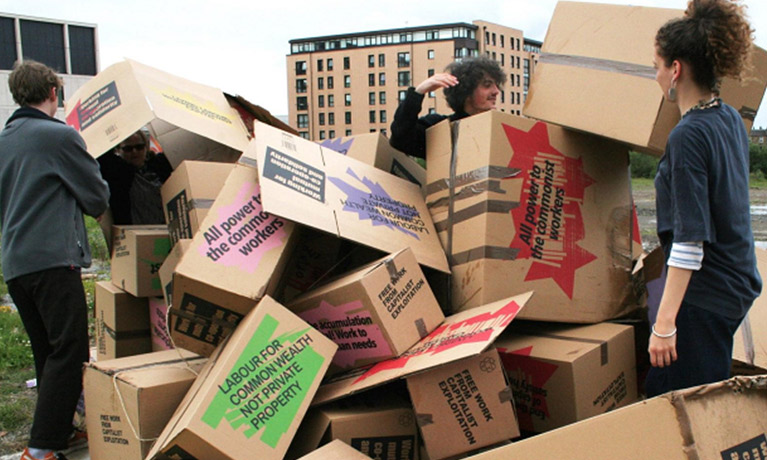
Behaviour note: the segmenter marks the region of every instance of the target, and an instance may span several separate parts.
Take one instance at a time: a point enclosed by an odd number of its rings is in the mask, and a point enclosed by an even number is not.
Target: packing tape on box
[[[520,203],[517,201],[491,200],[485,200],[481,202],[461,210],[454,213],[452,221],[445,220],[434,223],[435,227],[438,232],[446,231],[451,224],[456,224],[468,220],[486,213],[493,213],[506,214],[510,213],[512,209],[519,207]]]
[[[423,318],[418,318],[414,323],[416,327],[420,339],[422,339],[428,335],[429,331],[426,326],[425,322]]]
[[[755,350],[753,338],[752,329],[750,323],[749,314],[747,314],[743,320],[741,326],[742,331],[742,335],[745,357],[746,355],[747,364],[754,366],[755,364]]]
[[[139,338],[143,338],[151,336],[151,331],[148,329],[139,329],[123,331],[117,331],[109,326],[103,325],[104,331],[114,340],[126,340]]]
[[[688,460],[699,460],[699,456],[696,447],[691,422],[687,410],[685,400],[685,396],[672,392],[669,397],[671,403],[675,410],[681,436],[683,440],[683,444],[682,449]]]
[[[550,53],[541,53],[538,58],[538,63],[550,64],[604,71],[653,80],[655,79],[656,71],[653,67],[649,66],[618,61],[581,56]],[[746,119],[753,122],[756,115],[756,109],[746,106],[741,106],[741,109],[737,109],[742,118]]]
[[[210,209],[212,206],[215,200],[211,199],[197,198],[198,199],[193,199],[188,202],[188,210],[190,211],[196,209]]]
[[[486,192],[505,194],[506,192],[500,185],[500,181],[488,179],[488,180],[473,184],[468,185],[464,187],[456,194],[455,198],[457,201],[470,198]],[[447,197],[443,197],[431,202],[426,203],[428,209],[435,209],[447,206],[449,201]]]
[[[241,164],[254,168],[257,168],[258,166],[257,160],[254,158],[247,157],[243,155],[239,158],[238,163]]]
[[[487,179],[506,179],[515,177],[521,173],[521,169],[489,165],[452,177],[441,179],[426,185],[427,196],[444,190],[448,190],[451,186],[459,187],[471,184]],[[454,136],[457,141],[457,133]],[[460,123],[458,121],[453,123]]]
[[[416,420],[419,427],[423,427],[434,423],[433,416],[432,414],[416,414]]]
[[[609,348],[608,341],[604,340],[570,336],[525,330],[525,331],[517,333],[520,335],[547,338],[556,340],[569,341],[583,343],[587,343],[599,345],[600,349],[600,360],[602,366],[609,364]]]
[[[511,386],[507,386],[507,387],[500,391],[499,394],[499,400],[501,404],[508,403],[512,401],[513,401],[513,395]]]
[[[519,252],[519,248],[515,248],[491,246],[481,246],[456,254],[448,254],[450,265],[452,266],[465,264],[477,260],[485,259],[502,260],[515,260],[517,257]]]
[[[389,277],[391,283],[394,284],[398,277],[398,271],[396,266],[394,262],[394,257],[390,257],[385,260],[384,264],[388,273]]]

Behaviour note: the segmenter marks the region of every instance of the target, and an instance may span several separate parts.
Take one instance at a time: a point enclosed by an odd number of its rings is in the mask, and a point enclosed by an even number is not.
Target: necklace
[[[702,110],[720,106],[723,100],[719,97],[715,97],[707,101],[701,100],[695,105],[686,111],[683,117],[693,111],[698,110]]]

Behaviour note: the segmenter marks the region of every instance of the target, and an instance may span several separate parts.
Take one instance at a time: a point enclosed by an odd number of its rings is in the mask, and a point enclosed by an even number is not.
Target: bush
[[[654,178],[657,170],[657,166],[659,162],[659,158],[646,154],[639,153],[631,150],[630,155],[630,162],[631,178]]]
[[[750,163],[750,173],[760,173],[764,176],[767,176],[767,146],[753,143],[749,147]]]

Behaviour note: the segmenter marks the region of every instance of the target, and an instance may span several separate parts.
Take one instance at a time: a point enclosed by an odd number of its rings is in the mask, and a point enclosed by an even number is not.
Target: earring
[[[669,87],[667,97],[670,102],[676,102],[677,97],[676,86],[676,80],[673,80],[671,86]]]

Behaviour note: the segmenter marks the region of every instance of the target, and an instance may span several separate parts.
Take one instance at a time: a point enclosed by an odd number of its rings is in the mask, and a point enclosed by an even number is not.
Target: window
[[[501,61],[500,59],[500,64],[501,66],[505,65],[505,56],[502,52],[500,55]]]
[[[345,57],[344,56],[343,61],[344,70],[349,70],[350,68],[350,57]]]
[[[96,75],[97,71],[96,66],[94,29],[90,27],[85,27],[69,25],[69,46],[71,61],[71,73],[78,75]],[[15,59],[15,49],[13,55],[7,57]],[[0,57],[3,53],[0,50]],[[13,42],[15,48],[15,39]],[[0,25],[0,29],[4,28]],[[0,38],[1,43],[3,38]]]
[[[380,73],[379,74],[379,86],[385,86],[386,82],[385,74],[386,73],[382,72]]]
[[[350,75],[345,75],[344,78],[344,87],[346,88],[350,88],[351,84],[351,79]]]
[[[497,60],[496,53],[494,50],[492,53],[492,58],[494,61]]]
[[[408,71],[400,71],[402,72],[398,72],[398,86],[410,86],[410,72]]]
[[[317,82],[317,88],[320,90],[324,89],[324,77],[318,77]]]
[[[335,130],[329,130],[329,138],[331,139],[335,138]]]
[[[351,94],[347,93],[344,96],[344,105],[347,106],[351,106]]]
[[[519,50],[521,50],[520,46],[520,42],[518,38],[516,40],[516,48]]]
[[[385,65],[385,55],[382,53],[378,55],[378,66],[380,67],[384,67]]]
[[[485,44],[488,45],[489,45],[490,41],[490,33],[489,31],[485,31]]]
[[[428,93],[428,97],[431,98],[435,98],[436,96],[436,95],[435,91],[431,91]]]
[[[307,70],[306,61],[296,61],[295,63],[295,67],[296,75],[305,75]]]
[[[410,65],[410,53],[408,52],[401,52],[399,53],[398,54],[398,67],[409,67]]]
[[[387,129],[385,128],[383,128],[379,131],[385,136],[387,136]]]
[[[14,19],[10,18],[0,17],[0,69],[5,70],[12,70],[14,63],[17,59]]]
[[[324,126],[325,124],[325,114],[323,113],[319,113],[318,120],[319,125]]]
[[[510,49],[515,50],[515,45],[514,38],[512,37],[510,37]]]
[[[332,58],[328,58],[327,61],[327,69],[328,71],[332,71],[333,69],[333,60]]]
[[[503,48],[505,45],[505,39],[504,35],[500,35],[500,46]]]
[[[346,129],[345,132],[345,136],[351,136],[352,134],[352,130],[350,129]]]
[[[492,33],[492,43],[494,47],[496,44],[496,33]]]
[[[325,131],[323,130],[319,132],[319,138],[320,140],[324,140],[326,138]]]
[[[505,94],[502,90],[500,93],[501,99],[501,103],[505,103]]]
[[[386,93],[385,91],[381,91],[380,93],[379,91],[379,104],[386,104]]]
[[[379,119],[380,123],[386,123],[387,119],[386,112],[385,110],[380,110],[379,113]]]
[[[332,126],[335,124],[335,117],[333,112],[332,112],[328,114],[328,124]]]
[[[375,123],[376,121],[376,111],[374,110],[370,110],[369,113],[369,122],[371,123]]]
[[[307,90],[307,86],[306,79],[297,79],[296,82],[296,92],[299,93],[305,93]]]
[[[327,79],[327,88],[329,89],[333,89],[334,87],[334,80],[332,76],[328,76]]]
[[[434,50],[431,49],[427,51],[427,59],[432,60],[434,59]]]
[[[344,120],[347,125],[352,123],[352,114],[350,111],[346,111],[344,115]]]
[[[403,90],[400,90],[398,93],[398,98],[399,102],[400,102],[404,101],[406,97],[407,91]]]
[[[302,131],[299,133],[300,137],[301,137],[305,139],[309,139],[309,135],[308,132],[304,131]]]
[[[430,77],[434,75],[435,74],[435,70],[433,69],[428,69],[427,73],[428,77]]]
[[[308,126],[308,114],[298,114],[297,117],[297,127],[300,128],[307,128]]]
[[[328,107],[334,107],[334,95],[330,94],[332,95],[328,95]]]
[[[429,108],[428,113],[431,114],[436,114],[436,109],[434,108]]]
[[[426,32],[426,40],[438,40],[439,38],[439,30],[430,30]]]
[[[322,108],[323,107],[324,107],[325,98],[324,95],[319,95],[318,98],[318,107]]]
[[[369,68],[373,68],[375,65],[375,56],[374,54],[370,54],[369,56],[368,54],[368,66]]]
[[[307,97],[305,96],[301,96],[297,97],[296,102],[297,110],[307,110],[308,108],[308,104]]]
[[[323,71],[323,66],[324,62],[322,59],[318,59],[317,62],[317,70],[319,71]]]
[[[369,86],[375,86],[375,74],[373,73],[368,74]]]
[[[19,19],[21,41],[23,45],[23,59],[34,59],[47,65],[60,73],[66,73],[66,60],[65,56],[66,52],[64,45],[64,32],[62,24],[58,24],[29,20]]]
[[[369,92],[369,105],[375,105],[376,101],[376,96],[375,92]]]

